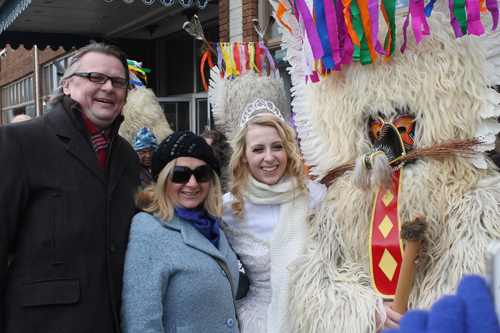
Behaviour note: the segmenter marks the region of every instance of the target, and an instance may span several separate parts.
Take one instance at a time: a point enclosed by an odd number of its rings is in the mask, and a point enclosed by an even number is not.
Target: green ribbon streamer
[[[360,61],[362,65],[367,65],[372,63],[371,57],[367,42],[361,17],[361,12],[358,4],[356,0],[351,1],[351,7],[352,20],[353,28],[357,35],[360,42],[361,48],[354,44],[354,54],[353,52],[354,61]]]
[[[465,5],[465,0],[454,0],[453,3],[453,13],[455,17],[458,21],[461,27],[462,33],[463,35],[467,35],[467,21]]]
[[[396,0],[381,0],[383,1],[385,10],[388,18],[388,22],[391,33],[390,33],[392,40],[391,38],[391,43],[390,47],[389,56],[393,53],[396,47],[396,27],[395,20],[396,4]],[[389,33],[388,33],[385,39],[384,46],[384,51],[387,47],[387,46],[389,39]],[[414,0],[409,0],[412,1]]]

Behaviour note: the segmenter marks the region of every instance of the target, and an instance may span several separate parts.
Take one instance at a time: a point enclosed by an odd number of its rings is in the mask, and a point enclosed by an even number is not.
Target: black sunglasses
[[[111,80],[112,86],[116,88],[125,89],[128,87],[128,82],[126,79],[118,77],[110,77],[104,74],[95,72],[78,72],[71,75],[72,76],[77,76],[86,78],[91,82],[98,84],[104,84],[109,80]]]
[[[212,168],[208,165],[202,165],[197,167],[193,170],[188,167],[184,166],[175,166],[172,174],[171,181],[174,183],[182,184],[187,183],[190,179],[193,174],[198,183],[202,183],[207,182],[211,179],[212,175]]]

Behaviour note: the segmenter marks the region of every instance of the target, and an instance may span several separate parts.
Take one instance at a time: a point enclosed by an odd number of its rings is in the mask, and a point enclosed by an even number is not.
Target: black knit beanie
[[[151,172],[155,181],[159,174],[166,165],[173,160],[180,157],[191,157],[196,158],[205,162],[216,172],[219,177],[221,176],[220,162],[214,154],[213,149],[208,144],[205,139],[189,131],[184,131],[180,132],[175,132],[163,140],[154,153],[151,162]]]

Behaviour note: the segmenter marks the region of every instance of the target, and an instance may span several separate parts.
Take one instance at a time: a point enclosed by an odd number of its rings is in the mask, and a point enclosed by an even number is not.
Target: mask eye
[[[380,135],[381,125],[380,123],[376,122],[375,122],[371,124],[370,129],[371,132],[375,139],[378,139],[379,135]]]
[[[406,127],[398,127],[398,132],[401,134],[405,134],[407,131]]]

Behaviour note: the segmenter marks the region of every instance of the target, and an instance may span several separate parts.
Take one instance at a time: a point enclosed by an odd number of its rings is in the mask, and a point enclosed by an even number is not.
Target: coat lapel
[[[216,257],[222,260],[227,264],[225,255],[214,246],[202,233],[197,230],[191,222],[181,219],[174,215],[174,217],[171,221],[167,223],[163,221],[162,222],[163,225],[170,228],[175,229],[180,231],[183,238],[185,244],[205,253],[213,257]],[[223,235],[221,233],[221,241]],[[227,253],[227,249],[222,249],[226,251]],[[224,241],[219,243],[225,243]]]
[[[58,104],[53,110],[45,115],[56,135],[57,135],[65,142],[67,142],[66,150],[73,155],[99,179],[106,188],[107,184],[105,175],[100,165],[95,151],[70,117],[68,113],[62,106],[62,104]]]

